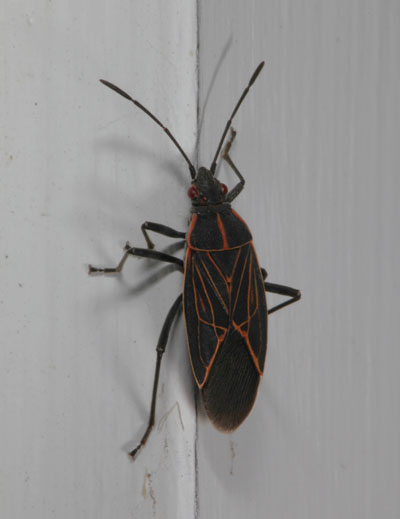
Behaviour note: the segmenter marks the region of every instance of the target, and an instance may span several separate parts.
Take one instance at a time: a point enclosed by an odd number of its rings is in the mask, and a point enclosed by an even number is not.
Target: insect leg
[[[268,310],[268,315],[276,311],[297,301],[301,299],[301,294],[300,290],[286,286],[282,285],[265,282],[265,290],[268,292],[278,294],[284,296],[289,296],[290,298],[282,303],[275,306],[272,309]]]
[[[129,255],[143,257],[153,259],[164,262],[171,263],[178,265],[182,272],[184,267],[183,260],[162,252],[152,250],[133,247],[131,247],[128,241],[125,246],[125,252],[119,263],[116,267],[100,268],[94,267],[90,264],[88,268],[89,269],[88,274],[96,274],[94,273],[102,274],[113,274],[121,272],[127,259]]]
[[[236,136],[236,131],[231,127],[231,135],[225,147],[222,155],[223,159],[227,162],[239,178],[240,182],[232,189],[228,192],[226,197],[226,201],[230,203],[237,197],[242,190],[245,184],[245,180],[233,162],[229,155],[229,151]]]
[[[147,221],[142,224],[141,229],[144,235],[147,244],[149,249],[154,249],[154,244],[151,240],[149,236],[147,231],[151,231],[168,237],[175,238],[180,238],[184,239],[186,236],[186,232],[177,231],[173,229],[162,224],[150,222]]]
[[[182,293],[176,300],[170,309],[164,322],[158,342],[156,350],[157,352],[157,357],[151,402],[150,413],[147,428],[142,438],[136,448],[129,453],[132,458],[135,458],[138,453],[145,444],[149,436],[154,425],[158,383],[162,357],[165,351],[171,327],[174,320],[181,307],[182,299]]]

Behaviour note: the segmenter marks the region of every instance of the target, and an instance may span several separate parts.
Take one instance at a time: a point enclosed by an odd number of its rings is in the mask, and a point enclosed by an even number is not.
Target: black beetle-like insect
[[[89,273],[112,274],[121,272],[128,256],[138,256],[175,264],[184,274],[184,291],[173,304],[165,320],[156,349],[157,357],[150,413],[147,428],[139,444],[130,454],[133,458],[144,445],[154,425],[157,390],[162,356],[165,350],[172,323],[183,303],[190,360],[195,380],[201,392],[206,412],[214,426],[223,432],[231,432],[245,420],[253,406],[264,367],[267,345],[267,315],[272,313],[300,299],[300,291],[290,287],[266,282],[267,272],[259,266],[250,231],[244,221],[231,207],[231,203],[243,189],[245,181],[229,155],[230,149],[236,133],[233,129],[222,155],[240,180],[230,191],[215,176],[218,157],[235,114],[264,65],[263,61],[256,69],[226,124],[210,169],[200,167],[197,171],[171,132],[147,109],[118,87],[106,81],[101,82],[122,96],[131,101],[162,127],[188,163],[192,181],[188,194],[192,202],[192,217],[188,232],[180,232],[159,223],[145,222],[141,228],[148,245],[147,249],[132,247],[127,242],[121,262],[115,268],[97,268],[89,265]],[[185,260],[155,250],[147,231],[155,232],[168,237],[186,239]],[[289,299],[267,311],[265,291],[289,297]]]

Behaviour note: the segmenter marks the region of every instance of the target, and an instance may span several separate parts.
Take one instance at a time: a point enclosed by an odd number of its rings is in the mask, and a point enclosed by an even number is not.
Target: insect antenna
[[[192,179],[194,179],[196,174],[195,168],[183,150],[178,142],[172,134],[169,129],[164,126],[159,119],[154,116],[149,110],[140,103],[134,99],[121,89],[115,85],[105,80],[100,79],[101,84],[102,83],[119,94],[133,103],[150,117],[155,122],[161,127],[179,150],[186,161],[188,163],[190,172]]]
[[[258,66],[252,76],[247,86],[243,92],[236,105],[230,117],[227,122],[223,133],[216,152],[215,156],[210,169],[211,173],[214,174],[215,172],[218,157],[227,133],[232,123],[232,121],[241,104],[246,96],[250,88],[257,78],[264,65],[264,60]]]

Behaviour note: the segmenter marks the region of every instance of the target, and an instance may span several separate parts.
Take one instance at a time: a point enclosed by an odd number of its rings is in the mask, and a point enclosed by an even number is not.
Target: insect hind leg
[[[136,448],[129,453],[133,460],[146,443],[149,436],[154,426],[155,420],[156,403],[159,378],[162,357],[165,351],[169,335],[173,322],[181,307],[183,295],[181,293],[173,304],[168,313],[163,325],[158,342],[156,350],[157,352],[157,358],[154,378],[151,405],[147,427],[144,434]]]
[[[291,304],[301,299],[301,294],[300,290],[290,287],[273,283],[265,282],[265,290],[268,292],[278,294],[284,296],[289,296],[289,299],[279,304],[268,310],[268,314],[274,313],[278,310]]]

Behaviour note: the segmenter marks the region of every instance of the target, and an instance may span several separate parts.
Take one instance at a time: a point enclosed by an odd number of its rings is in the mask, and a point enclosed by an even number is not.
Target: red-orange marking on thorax
[[[228,249],[229,247],[229,245],[227,240],[226,233],[223,223],[219,214],[217,212],[217,223],[222,236],[223,242],[223,247],[224,249]]]
[[[191,235],[194,229],[195,225],[197,221],[197,215],[195,212],[192,217],[192,218],[186,239],[189,246],[190,246]]]

